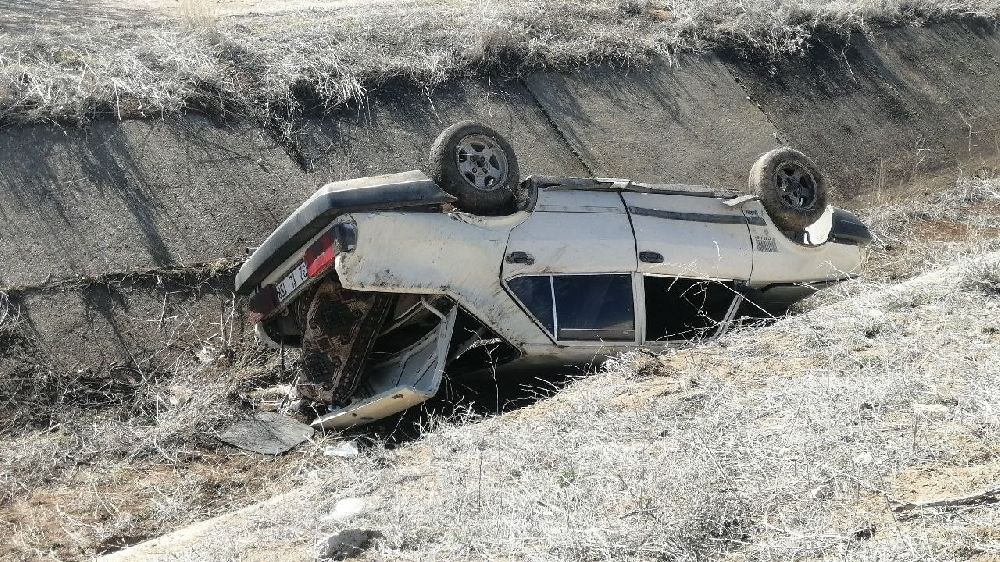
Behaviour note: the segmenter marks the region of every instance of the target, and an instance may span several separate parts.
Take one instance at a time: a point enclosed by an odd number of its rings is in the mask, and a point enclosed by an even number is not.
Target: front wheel
[[[757,195],[774,223],[779,229],[792,233],[801,233],[810,225],[816,222],[824,212],[827,206],[828,190],[825,178],[813,161],[801,152],[787,147],[783,147],[771,151],[761,156],[751,169],[749,181],[751,192]]]
[[[462,121],[447,128],[438,137],[432,146],[429,159],[429,175],[440,187],[457,198],[456,206],[462,210],[478,214],[495,215],[508,213],[513,209],[514,194],[520,180],[517,158],[511,146],[504,137],[489,127],[474,121]]]

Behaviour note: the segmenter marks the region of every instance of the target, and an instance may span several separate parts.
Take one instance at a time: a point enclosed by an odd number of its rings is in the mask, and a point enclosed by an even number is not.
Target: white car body
[[[367,369],[362,393],[351,406],[319,418],[317,426],[340,427],[372,420],[407,408],[433,395],[456,352],[483,339],[500,340],[509,352],[507,361],[490,369],[511,370],[588,364],[635,347],[658,349],[691,341],[671,331],[673,294],[700,292],[716,309],[696,336],[700,339],[716,337],[728,328],[749,297],[764,309],[781,308],[820,287],[855,276],[860,266],[866,228],[842,238],[833,226],[835,213],[831,207],[810,231],[810,244],[792,241],[775,227],[761,203],[753,197],[721,194],[702,186],[634,184],[626,180],[544,179],[524,209],[505,216],[485,217],[446,209],[389,208],[343,212],[325,222],[321,230],[260,279],[254,290],[279,285],[302,265],[307,248],[332,227],[342,225],[356,237],[336,255],[333,267],[340,284],[349,290],[419,295],[421,305],[441,319],[436,330],[404,351]],[[590,289],[620,299],[624,312],[609,311],[616,324],[588,326],[586,317],[600,314],[580,308],[606,306],[583,297]],[[466,342],[453,332],[458,311],[483,327]],[[377,182],[429,182],[419,171],[373,179]],[[280,317],[283,304],[293,301],[299,285],[267,317]],[[421,355],[419,369],[399,359],[407,353]],[[551,289],[551,313],[545,303],[546,282]],[[646,308],[656,291],[656,311]],[[854,218],[838,211],[837,222]],[[267,330],[260,330],[263,340],[272,341]]]

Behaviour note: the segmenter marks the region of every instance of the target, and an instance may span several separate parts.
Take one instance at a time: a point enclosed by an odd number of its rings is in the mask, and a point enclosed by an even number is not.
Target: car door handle
[[[508,263],[517,264],[533,265],[535,261],[533,257],[529,254],[525,252],[521,251],[515,251],[507,254],[506,260]]]
[[[663,263],[664,259],[663,255],[657,252],[649,251],[640,251],[639,254],[639,260],[645,263]]]

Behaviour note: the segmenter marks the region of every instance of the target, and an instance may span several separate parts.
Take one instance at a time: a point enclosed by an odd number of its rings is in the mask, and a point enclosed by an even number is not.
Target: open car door
[[[440,385],[446,363],[458,307],[453,305],[449,311],[442,312],[426,303],[421,303],[441,319],[437,327],[415,343],[395,354],[389,359],[367,369],[363,381],[349,406],[329,412],[311,423],[315,428],[340,429],[371,422],[402,411],[427,400],[435,395]]]

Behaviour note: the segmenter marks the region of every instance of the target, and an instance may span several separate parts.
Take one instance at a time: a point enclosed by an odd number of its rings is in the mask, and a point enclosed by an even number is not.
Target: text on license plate
[[[308,279],[308,268],[303,260],[277,284],[276,288],[279,302],[282,302]]]

